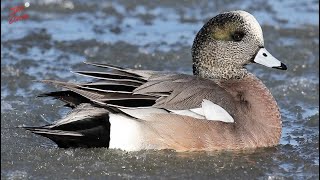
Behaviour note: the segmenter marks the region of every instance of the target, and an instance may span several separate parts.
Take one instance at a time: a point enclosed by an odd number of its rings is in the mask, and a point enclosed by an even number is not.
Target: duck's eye
[[[242,32],[236,32],[232,35],[232,39],[237,42],[241,41],[243,38],[245,34]]]

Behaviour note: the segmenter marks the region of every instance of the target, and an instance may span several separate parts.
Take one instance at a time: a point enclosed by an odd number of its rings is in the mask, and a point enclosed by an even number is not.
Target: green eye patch
[[[216,25],[211,27],[215,27],[211,32],[211,37],[216,40],[225,41],[241,41],[241,40],[245,34],[242,32],[237,30],[238,24],[237,24],[234,22],[229,22],[222,24],[218,26]]]

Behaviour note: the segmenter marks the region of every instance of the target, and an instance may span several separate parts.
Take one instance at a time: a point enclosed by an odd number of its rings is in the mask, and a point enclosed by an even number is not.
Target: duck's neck
[[[221,80],[219,84],[231,93],[239,104],[238,107],[235,122],[235,126],[237,131],[245,145],[249,147],[273,146],[278,144],[280,139],[281,134],[281,130],[282,124],[279,109],[275,100],[272,95],[263,83],[257,78],[253,75],[249,73],[246,77],[239,80],[234,80],[222,81]]]
[[[220,67],[215,67],[208,69],[207,69],[203,67],[196,67],[198,68],[193,68],[193,74],[202,78],[216,80],[225,80],[240,79],[244,78],[247,74],[248,73],[246,69],[242,68],[236,68],[228,67],[230,68]]]

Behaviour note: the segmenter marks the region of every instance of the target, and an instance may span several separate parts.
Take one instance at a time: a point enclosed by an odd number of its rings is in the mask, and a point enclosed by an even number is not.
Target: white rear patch
[[[141,126],[138,121],[134,120],[122,115],[116,114],[111,114],[110,112],[109,116],[109,120],[111,125],[110,130],[110,139],[109,148],[119,149],[129,151],[135,151],[143,149],[142,145],[143,143],[143,139]]]
[[[201,108],[197,108],[185,110],[169,110],[172,112],[176,114],[188,116],[200,119],[204,119],[216,121],[220,121],[228,123],[232,123],[235,121],[234,120],[228,112],[220,106],[208,100],[204,99],[202,103],[202,107]]]

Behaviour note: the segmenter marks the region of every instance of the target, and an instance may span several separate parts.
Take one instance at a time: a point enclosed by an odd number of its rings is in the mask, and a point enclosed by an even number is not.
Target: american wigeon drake
[[[76,73],[94,78],[94,82],[84,83],[70,83],[45,80],[43,82],[59,86],[66,90],[43,94],[40,96],[51,96],[64,102],[73,109],[67,116],[49,125],[38,127],[26,127],[27,130],[50,139],[60,147],[105,147],[133,151],[147,149],[172,149],[178,151],[191,151],[253,148],[274,146],[278,144],[281,134],[281,117],[276,101],[264,84],[244,67],[246,64],[257,63],[268,67],[286,70],[286,66],[271,55],[264,47],[263,33],[257,20],[250,14],[244,11],[230,11],[218,15],[209,20],[200,30],[197,34],[192,47],[193,75],[143,70],[127,69],[110,65],[85,62],[91,65],[104,68],[104,72],[78,71]]]

